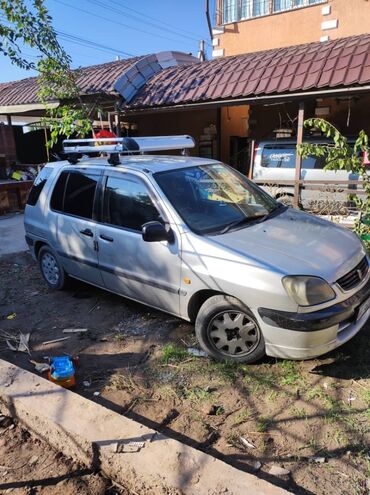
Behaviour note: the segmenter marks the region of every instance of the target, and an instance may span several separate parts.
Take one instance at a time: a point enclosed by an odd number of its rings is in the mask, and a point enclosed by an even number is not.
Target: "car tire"
[[[240,301],[233,297],[225,295],[218,295],[210,298],[202,305],[197,316],[195,324],[195,332],[200,345],[210,356],[219,361],[230,361],[242,363],[253,363],[261,359],[265,354],[265,342],[259,325],[251,311]]]
[[[49,288],[56,290],[61,290],[67,287],[68,281],[68,276],[61,265],[56,254],[51,248],[47,246],[43,246],[40,250],[38,254],[38,258],[39,266],[41,273],[45,281]]]

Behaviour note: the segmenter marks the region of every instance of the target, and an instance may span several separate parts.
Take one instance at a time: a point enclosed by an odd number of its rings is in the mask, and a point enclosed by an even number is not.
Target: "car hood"
[[[247,258],[249,264],[264,265],[269,269],[286,274],[309,275],[319,276],[332,283],[353,268],[363,257],[365,253],[361,243],[357,236],[347,229],[336,225],[331,222],[318,218],[312,215],[289,208],[287,210],[262,222],[254,224],[220,235],[208,238],[214,245],[227,250],[233,255],[238,255]]]

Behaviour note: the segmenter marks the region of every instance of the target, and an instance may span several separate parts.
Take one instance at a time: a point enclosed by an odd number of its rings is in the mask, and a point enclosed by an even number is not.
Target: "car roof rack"
[[[99,153],[109,153],[108,163],[115,165],[120,164],[119,155],[125,155],[142,154],[146,152],[154,152],[168,150],[184,150],[195,147],[195,141],[190,135],[175,135],[173,136],[165,136],[137,137],[133,138],[129,137],[90,138],[86,139],[68,139],[63,141],[63,152],[68,156],[68,160],[72,163],[77,163],[82,154]]]

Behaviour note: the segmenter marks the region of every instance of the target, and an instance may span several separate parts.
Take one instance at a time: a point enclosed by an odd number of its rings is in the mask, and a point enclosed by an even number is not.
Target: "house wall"
[[[16,161],[16,148],[13,130],[14,129],[10,126],[0,123],[0,166],[7,166],[11,164]],[[0,178],[2,175],[0,171]]]
[[[221,160],[225,162],[230,162],[230,136],[244,137],[248,137],[248,126],[249,106],[245,105],[239,105],[241,106],[225,107],[221,108]]]
[[[225,56],[259,51],[319,41],[323,37],[328,37],[330,40],[348,36],[368,33],[370,24],[370,2],[366,0],[329,0],[323,3],[300,8],[294,10],[228,24],[224,26],[225,33],[215,36],[214,47],[214,53]],[[322,22],[337,20],[337,27],[333,29],[323,29]],[[322,14],[323,7],[330,7],[330,15]],[[222,0],[218,0],[218,9],[220,12]]]

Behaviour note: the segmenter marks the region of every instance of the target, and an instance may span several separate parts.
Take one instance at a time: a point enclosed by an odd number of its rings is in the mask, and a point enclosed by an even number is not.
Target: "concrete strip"
[[[3,413],[7,412],[24,424],[26,428],[45,440],[56,449],[94,469],[100,469],[109,477],[142,495],[156,495],[164,493],[168,495],[218,495],[222,494],[239,495],[281,495],[289,493],[253,475],[238,470],[208,455],[169,438],[136,422],[111,411],[70,391],[64,389],[44,379],[0,359],[0,406]],[[145,442],[144,446],[139,452],[115,453],[114,448],[118,441],[130,441]]]
[[[23,223],[24,214],[15,214],[7,217],[0,216],[0,238],[2,242],[0,244],[0,256],[19,252],[28,250],[28,247],[25,241],[25,233]]]

